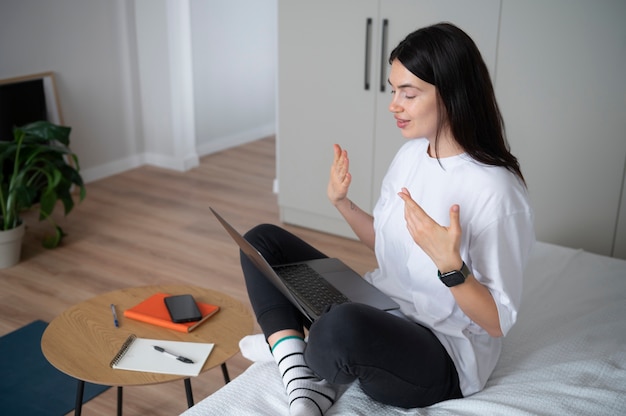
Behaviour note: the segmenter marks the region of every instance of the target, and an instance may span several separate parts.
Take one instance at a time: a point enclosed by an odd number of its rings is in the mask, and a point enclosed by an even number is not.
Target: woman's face
[[[436,137],[439,120],[437,100],[438,93],[435,86],[422,80],[409,71],[397,59],[392,62],[389,80],[392,90],[392,100],[389,107],[403,136],[408,139],[425,137],[433,144]]]

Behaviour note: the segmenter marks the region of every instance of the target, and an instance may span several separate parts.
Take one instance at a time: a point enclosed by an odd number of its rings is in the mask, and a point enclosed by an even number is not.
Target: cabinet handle
[[[383,19],[382,24],[381,48],[380,69],[380,92],[385,92],[386,87],[386,72],[387,46],[388,24],[388,19]]]
[[[366,23],[365,46],[365,64],[364,85],[364,89],[369,91],[370,87],[370,59],[371,61],[370,52],[371,35],[372,25],[372,18],[367,18]]]

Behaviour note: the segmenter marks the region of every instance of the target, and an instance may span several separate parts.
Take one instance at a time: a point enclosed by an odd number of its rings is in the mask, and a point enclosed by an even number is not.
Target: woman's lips
[[[398,128],[403,129],[409,124],[409,121],[407,120],[400,119],[396,118],[396,123]]]

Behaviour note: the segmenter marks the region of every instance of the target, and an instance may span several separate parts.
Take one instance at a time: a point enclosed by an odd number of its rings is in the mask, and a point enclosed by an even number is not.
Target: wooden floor
[[[199,167],[184,173],[146,166],[88,184],[87,197],[67,218],[56,216],[68,235],[62,246],[51,251],[41,247],[40,240],[47,227],[30,214],[26,217],[27,227],[21,262],[12,268],[0,270],[0,336],[38,319],[49,322],[66,308],[96,295],[126,287],[155,284],[191,284],[219,290],[249,305],[238,260],[238,249],[208,210],[211,205],[226,216],[241,232],[261,222],[279,223],[277,196],[272,193],[272,183],[275,177],[275,140],[268,138],[202,158]],[[124,415],[177,415],[187,409],[183,383],[178,382],[149,386],[124,388]],[[329,255],[340,257],[361,274],[375,266],[373,254],[358,242],[301,228],[285,226]],[[223,386],[222,372],[218,367],[191,380],[196,402]],[[114,415],[116,411],[116,389],[110,389],[83,407],[83,415]],[[250,363],[239,354],[227,362],[232,377],[239,375]]]

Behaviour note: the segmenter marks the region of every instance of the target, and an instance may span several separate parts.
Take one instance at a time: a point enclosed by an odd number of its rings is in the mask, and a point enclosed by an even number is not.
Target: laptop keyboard
[[[317,272],[307,264],[295,264],[293,265],[275,266],[274,268],[294,294],[319,316],[329,305],[349,302],[349,299],[328,282]]]

